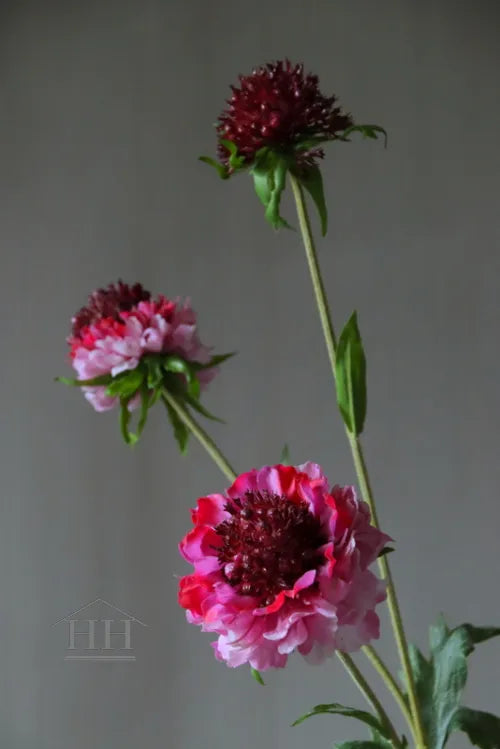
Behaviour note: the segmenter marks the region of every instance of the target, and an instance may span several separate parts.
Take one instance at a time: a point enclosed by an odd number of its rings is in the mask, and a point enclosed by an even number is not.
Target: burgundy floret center
[[[270,605],[280,591],[293,588],[296,581],[307,571],[318,568],[324,560],[321,547],[327,542],[319,521],[311,512],[306,502],[301,500],[293,501],[286,497],[266,492],[248,492],[244,497],[230,501],[225,508],[231,517],[218,525],[216,531],[222,541],[218,554],[225,578],[240,594],[257,597],[261,606]]]
[[[81,308],[72,320],[72,333],[75,338],[79,337],[82,330],[97,321],[106,318],[119,321],[121,312],[130,310],[141,302],[150,300],[151,296],[150,292],[144,289],[140,283],[129,285],[119,281],[117,285],[111,284],[105,288],[99,289],[92,293],[86,306]]]

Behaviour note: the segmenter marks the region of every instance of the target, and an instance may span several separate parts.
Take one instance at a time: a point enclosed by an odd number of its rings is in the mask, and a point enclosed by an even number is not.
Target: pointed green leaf
[[[175,438],[182,454],[185,455],[187,451],[187,446],[190,434],[189,430],[166,399],[162,397],[164,403],[171,423],[173,428]]]
[[[385,546],[380,552],[379,551],[378,558],[385,556],[390,553],[392,553],[396,550],[392,547]]]
[[[220,178],[225,180],[229,178],[230,175],[228,174],[227,167],[214,159],[209,157],[204,156],[200,156],[199,161],[203,162],[215,168],[218,173]]]
[[[176,355],[168,355],[163,360],[163,366],[166,371],[177,374],[182,374],[186,379],[188,392],[193,398],[198,398],[200,393],[200,384],[194,368],[191,363]]]
[[[122,437],[127,445],[132,446],[137,442],[137,435],[129,431],[129,426],[132,414],[129,410],[128,406],[130,398],[120,398],[120,425]]]
[[[500,718],[489,713],[471,709],[466,707],[460,707],[453,719],[452,730],[459,731],[466,733],[472,744],[483,749],[499,749],[500,745]]]
[[[230,155],[229,158],[229,165],[233,171],[237,171],[245,167],[245,157],[238,154],[238,150],[236,144],[232,141],[225,139],[221,139],[220,142],[228,151]]]
[[[141,407],[137,430],[137,439],[141,435],[143,431],[146,424],[149,410],[151,403],[151,394],[146,384],[144,382],[141,387]]]
[[[56,377],[55,380],[56,381],[69,386],[87,387],[108,385],[112,381],[112,376],[109,374],[104,374],[88,379],[84,380],[80,380],[72,378],[62,377]]]
[[[280,458],[280,464],[282,465],[289,466],[290,464],[290,453],[288,444],[285,444],[282,450]]]
[[[318,211],[320,219],[322,236],[326,236],[328,224],[328,216],[324,193],[323,181],[321,172],[318,166],[309,166],[298,175],[300,182],[309,193]]]
[[[387,732],[385,727],[381,725],[379,719],[372,714],[362,710],[345,706],[338,703],[333,703],[329,704],[321,704],[316,706],[310,711],[299,718],[291,726],[296,726],[308,719],[314,716],[322,714],[332,714],[341,715],[347,717],[351,717],[361,721],[377,731],[383,736],[387,736]]]
[[[143,359],[147,372],[147,384],[149,389],[153,390],[159,387],[163,383],[164,373],[162,367],[162,358],[158,355],[150,355],[152,356],[147,356]]]
[[[477,627],[467,623],[459,626],[457,629],[463,628],[466,633],[469,643],[467,651],[467,655],[473,652],[475,645],[479,644],[495,637],[500,636],[500,627]]]
[[[266,209],[269,204],[271,197],[271,189],[269,173],[267,169],[261,169],[254,167],[251,172],[253,178],[255,191],[260,200]]]
[[[384,147],[387,147],[387,142],[388,138],[386,130],[378,125],[354,125],[344,130],[341,136],[343,140],[347,140],[349,135],[358,131],[364,138],[377,139],[379,134],[384,135]]]
[[[251,674],[254,679],[262,686],[265,686],[265,683],[259,671],[251,666]]]
[[[106,394],[112,397],[117,396],[126,399],[130,399],[139,389],[144,379],[145,375],[142,367],[138,366],[134,370],[130,370],[121,373],[112,379],[106,390]]]
[[[344,328],[338,343],[336,361],[336,381],[337,401],[346,426],[350,433],[357,436],[362,432],[366,415],[367,398],[366,391],[366,362],[355,311]]]
[[[336,744],[337,749],[386,749],[388,743],[382,743],[378,741],[374,740],[362,740],[360,741],[349,741]]]
[[[270,174],[271,193],[267,207],[265,212],[266,218],[275,229],[284,228],[291,228],[289,224],[280,216],[280,209],[281,197],[286,185],[286,177],[288,169],[288,164],[285,159],[280,158],[276,161],[274,169]]]
[[[225,423],[224,420],[217,417],[207,410],[198,400],[187,393],[183,393],[183,397],[186,403],[187,403],[195,410],[206,418],[220,423]]]
[[[227,360],[232,357],[236,355],[237,352],[232,352],[224,354],[215,355],[211,357],[210,361],[206,363],[192,362],[191,365],[194,371],[206,370],[219,365]]]

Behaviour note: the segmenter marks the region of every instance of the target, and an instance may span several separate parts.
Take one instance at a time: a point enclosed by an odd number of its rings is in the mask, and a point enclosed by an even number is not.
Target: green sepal
[[[378,557],[379,558],[380,558],[394,552],[395,550],[395,548],[386,546],[379,552]]]
[[[199,161],[203,162],[215,168],[218,173],[220,178],[224,180],[228,179],[230,175],[228,172],[227,167],[211,157],[203,156],[198,157]]]
[[[291,464],[290,461],[290,452],[289,447],[287,443],[284,444],[280,457],[280,461],[279,461],[281,465],[288,466]]]
[[[60,377],[56,377],[55,380],[56,381],[69,386],[87,387],[108,385],[112,380],[112,376],[109,374],[103,374],[89,379],[83,380],[79,380],[74,378]]]
[[[146,381],[149,389],[155,390],[161,387],[163,381],[164,375],[161,358],[157,355],[152,355],[144,357],[143,361],[146,368],[147,375],[146,376]]]
[[[343,418],[349,432],[355,436],[361,434],[366,416],[367,399],[366,386],[366,361],[357,321],[357,313],[354,312],[341,333],[337,349],[335,369],[336,381],[337,401]]]
[[[139,389],[144,381],[145,375],[143,368],[139,365],[135,369],[124,371],[112,379],[106,389],[106,394],[111,397],[117,396],[124,399],[130,399]]]
[[[194,369],[191,364],[179,356],[173,355],[167,355],[162,362],[163,367],[167,372],[184,375],[187,383],[187,390],[190,395],[195,398],[198,398],[200,394],[200,383]]]
[[[124,398],[120,398],[120,426],[122,437],[127,445],[132,446],[137,442],[138,436],[129,430],[129,426],[132,415],[128,407],[130,398],[122,397]]]
[[[193,397],[189,393],[184,393],[182,397],[187,404],[196,411],[203,416],[208,419],[220,423],[225,423],[223,420],[215,416],[202,405],[199,400]]]
[[[264,682],[263,678],[258,670],[252,667],[251,668],[251,674],[252,676],[259,685],[264,686],[265,686],[265,682]]]
[[[286,157],[268,149],[262,149],[257,156],[255,162],[250,171],[254,180],[255,191],[265,208],[265,216],[268,221],[275,229],[292,227],[280,216],[280,207],[281,197],[286,185],[286,177],[290,162]]]
[[[217,366],[234,356],[235,356],[237,352],[231,352],[225,354],[215,355],[211,357],[210,361],[206,363],[192,362],[191,365],[194,371],[206,370]]]
[[[162,400],[167,410],[168,416],[172,425],[175,438],[180,449],[181,454],[185,455],[187,451],[187,445],[189,440],[190,432],[167,400],[162,396]]]
[[[473,745],[485,749],[498,749],[500,746],[500,718],[489,713],[464,707],[460,707],[454,716],[451,727],[451,731],[460,731],[466,734]]]
[[[386,749],[386,747],[391,747],[392,745],[385,742],[374,740],[362,740],[358,741],[349,741],[335,744],[336,749]]]
[[[243,169],[246,165],[245,161],[245,157],[238,154],[238,150],[236,144],[232,141],[225,139],[221,139],[220,144],[226,148],[230,154],[229,159],[229,166],[233,172]]]
[[[317,209],[320,219],[322,236],[326,236],[328,225],[328,214],[325,199],[323,181],[321,171],[319,167],[314,165],[301,170],[296,175],[297,178],[310,195]]]
[[[359,709],[344,706],[338,703],[332,703],[330,704],[320,704],[316,706],[310,711],[293,722],[291,726],[296,726],[308,719],[314,716],[322,714],[334,714],[357,719],[379,732],[382,736],[387,737],[387,730],[381,724],[378,718],[369,712]]]
[[[344,130],[339,138],[340,140],[349,141],[349,135],[358,131],[364,138],[378,139],[379,134],[384,135],[384,147],[387,147],[388,138],[386,130],[380,126],[371,124],[366,124],[364,125],[353,125]]]

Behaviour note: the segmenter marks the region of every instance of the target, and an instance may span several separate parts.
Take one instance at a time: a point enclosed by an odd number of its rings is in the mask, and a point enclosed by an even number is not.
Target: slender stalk
[[[198,440],[225,476],[232,482],[236,477],[236,473],[228,461],[214,441],[191,415],[170,392],[164,390],[162,394],[162,398],[176,413],[186,426]]]
[[[394,747],[401,747],[401,741],[385,710],[363,675],[349,655],[339,651],[337,655],[339,659],[348,671],[355,684],[376,713],[379,718],[381,725],[387,729],[391,736],[392,743]]]
[[[331,316],[317,257],[303,190],[300,184],[294,176],[290,175],[299,223],[324,336],[333,376],[335,381],[336,341]],[[414,724],[417,747],[426,747],[422,723],[408,651],[408,646],[392,577],[387,559],[384,555],[378,559],[382,577],[386,580],[388,605],[395,638],[408,687],[409,700]],[[373,526],[379,527],[373,494],[359,439],[348,432],[348,436],[361,491],[371,510]]]
[[[394,677],[373,646],[368,645],[361,648],[383,680],[386,686],[393,696],[406,720],[415,740],[413,721],[412,716],[404,696]]]
[[[172,407],[188,429],[192,432],[225,476],[232,481],[236,478],[236,473],[214,441],[172,394],[164,390],[161,398]],[[370,687],[355,665],[350,657],[345,654],[337,653],[344,666],[365,696],[369,703],[376,711],[383,723],[393,732],[397,742],[395,746],[400,747],[399,740],[383,708]]]

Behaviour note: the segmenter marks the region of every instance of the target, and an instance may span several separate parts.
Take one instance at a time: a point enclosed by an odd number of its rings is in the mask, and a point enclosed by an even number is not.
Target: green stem
[[[224,455],[213,440],[203,429],[191,415],[177,400],[173,395],[165,389],[162,394],[162,399],[172,407],[185,425],[199,441],[222,472],[231,482],[237,477],[235,472]],[[369,704],[373,706],[378,705],[377,711],[381,717],[382,713],[388,721],[388,719],[384,712],[382,707],[371,689],[356,667],[350,658],[344,654],[338,653],[340,659],[349,673],[352,679],[356,682],[367,698]],[[392,728],[391,723],[387,722],[387,726]],[[363,689],[359,685],[363,683]],[[396,746],[400,746],[399,742]]]
[[[333,376],[335,381],[336,341],[331,316],[317,257],[303,190],[299,182],[294,176],[290,175],[299,223],[324,336]],[[387,599],[393,630],[408,688],[408,692],[415,732],[417,747],[425,748],[424,733],[408,651],[408,646],[392,577],[386,556],[381,556],[379,560],[380,569],[387,586]],[[374,499],[359,439],[347,432],[352,452],[357,475],[363,497],[371,508],[373,526],[379,528]]]
[[[355,664],[351,657],[346,653],[338,651],[337,655],[340,660],[348,671],[355,684],[376,713],[379,718],[381,725],[390,733],[393,747],[401,747],[401,742],[396,731],[382,705],[361,672]]]
[[[236,478],[236,474],[234,470],[214,441],[176,398],[165,389],[162,394],[162,398],[176,413],[186,426],[198,440],[225,476],[232,482]]]
[[[400,708],[413,735],[415,740],[413,721],[411,713],[409,709],[405,698],[394,677],[373,646],[367,645],[362,648],[363,652],[377,671],[385,683]]]

